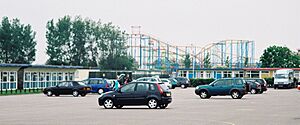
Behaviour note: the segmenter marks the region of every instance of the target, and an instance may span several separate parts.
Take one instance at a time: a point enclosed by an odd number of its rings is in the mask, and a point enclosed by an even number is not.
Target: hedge
[[[195,87],[199,85],[206,85],[214,81],[216,79],[210,78],[208,79],[190,79],[191,85],[191,86]]]

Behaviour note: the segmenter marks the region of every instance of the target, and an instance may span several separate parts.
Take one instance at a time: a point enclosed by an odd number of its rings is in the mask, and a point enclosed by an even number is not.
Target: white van
[[[279,69],[278,71],[277,69],[274,75],[274,89],[281,88],[288,88],[295,87],[294,78],[294,71],[291,69]]]

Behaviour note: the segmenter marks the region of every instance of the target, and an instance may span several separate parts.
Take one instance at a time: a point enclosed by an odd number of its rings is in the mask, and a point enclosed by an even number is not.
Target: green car
[[[171,80],[171,85],[172,87],[170,88],[175,89],[176,85],[177,87],[178,81],[174,78],[169,78],[170,82]]]
[[[196,87],[195,92],[198,95],[203,99],[207,99],[211,97],[211,96],[226,95],[232,95],[230,96],[234,99],[240,99],[248,92],[247,90],[247,86],[248,86],[244,79],[240,78],[221,78],[223,79],[218,79],[214,81],[208,85],[200,85]]]

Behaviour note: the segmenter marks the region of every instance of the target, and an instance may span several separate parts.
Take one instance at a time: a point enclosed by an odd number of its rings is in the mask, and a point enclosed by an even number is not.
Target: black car
[[[252,94],[257,94],[261,92],[262,91],[261,84],[257,82],[253,81],[247,81],[247,82],[249,86],[249,90],[248,91]]]
[[[56,86],[50,87],[48,87],[43,90],[43,93],[48,96],[52,96],[53,95],[57,96],[62,95],[73,95],[75,97],[79,96],[80,94],[83,98],[88,93],[91,91],[91,87],[86,85],[82,82],[72,81],[65,81],[63,82],[62,82]]]
[[[186,87],[190,86],[190,80],[188,78],[182,77],[175,77],[175,78],[177,81],[177,86],[180,86],[182,88],[188,88]]]
[[[262,93],[266,91],[267,91],[267,84],[265,80],[264,79],[256,78],[245,78],[246,83],[248,81],[252,81],[260,83],[261,87],[261,91],[257,92],[261,94]]]
[[[102,105],[107,109],[113,108],[114,106],[117,108],[121,108],[125,105],[147,105],[149,108],[154,109],[158,107],[162,109],[166,108],[171,101],[172,101],[171,94],[171,93],[167,87],[162,83],[141,82],[132,82],[126,85],[116,91],[113,91],[102,94],[98,99],[98,102],[101,107]]]

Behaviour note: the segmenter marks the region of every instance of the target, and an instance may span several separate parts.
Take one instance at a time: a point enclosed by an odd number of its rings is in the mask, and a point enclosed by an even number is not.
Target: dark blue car
[[[83,81],[83,82],[88,85],[91,86],[92,90],[91,91],[92,93],[96,93],[101,94],[112,90],[109,83],[108,83],[106,79],[100,78],[90,78]]]

